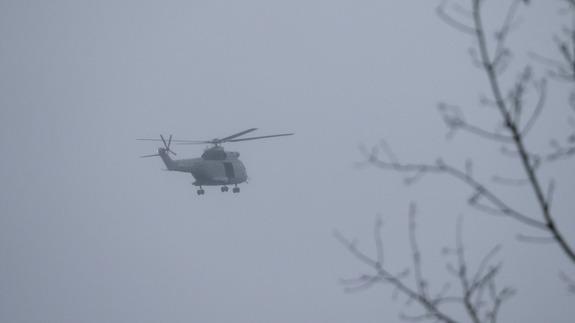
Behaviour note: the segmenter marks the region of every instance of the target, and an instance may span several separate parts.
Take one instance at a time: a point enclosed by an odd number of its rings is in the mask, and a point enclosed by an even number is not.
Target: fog
[[[393,301],[390,285],[380,285],[358,293],[345,293],[339,281],[368,271],[333,238],[334,230],[359,241],[360,246],[372,251],[372,229],[377,214],[384,219],[383,236],[387,265],[398,273],[410,264],[407,218],[409,202],[418,203],[418,237],[421,242],[425,274],[438,290],[447,277],[440,248],[455,243],[455,218],[464,214],[464,237],[471,258],[482,256],[495,244],[503,243],[501,284],[515,287],[519,293],[502,308],[501,322],[571,322],[575,314],[572,297],[558,275],[562,271],[573,276],[573,267],[555,244],[529,244],[518,241],[515,235],[539,233],[508,219],[487,216],[465,206],[471,190],[449,177],[430,175],[407,187],[401,174],[356,166],[365,159],[357,147],[377,145],[384,137],[402,161],[433,162],[440,157],[460,167],[468,157],[474,159],[478,174],[489,180],[491,174],[521,175],[519,162],[500,155],[499,146],[464,133],[447,140],[447,131],[436,108],[443,101],[465,106],[469,119],[492,126],[492,112],[477,106],[480,94],[490,93],[483,73],[472,65],[468,52],[473,40],[442,22],[433,11],[439,2],[363,0],[247,1],[21,1],[1,0],[0,5],[0,322],[279,322],[395,322],[400,311],[417,313],[416,307],[405,308],[405,298]],[[260,129],[254,135],[294,132],[294,136],[226,144],[225,149],[239,152],[250,179],[239,194],[221,193],[218,188],[206,187],[206,194],[197,197],[190,174],[164,171],[160,158],[137,158],[155,152],[159,145],[134,139],[173,134],[175,139],[218,139],[254,126]],[[518,51],[505,81],[513,81],[522,65],[532,63],[541,76],[545,70],[524,53],[531,51],[550,56],[556,55],[552,36],[568,18],[557,13],[561,5],[536,0],[521,15],[521,24],[509,42]],[[549,138],[562,138],[569,130],[568,84],[550,82],[547,108],[527,144],[545,152]],[[571,159],[544,167],[542,177],[558,179],[553,210],[567,238],[574,245],[575,221],[572,216],[575,175]],[[502,194],[523,210],[537,210],[530,189],[502,187]],[[178,158],[199,157],[205,146],[173,146]],[[491,5],[486,24],[500,22],[503,13]]]

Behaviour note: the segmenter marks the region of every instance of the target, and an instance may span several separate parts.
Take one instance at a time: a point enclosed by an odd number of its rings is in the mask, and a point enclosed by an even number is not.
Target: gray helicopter
[[[199,186],[196,194],[201,195],[206,194],[202,186],[221,186],[221,192],[226,192],[229,190],[228,185],[234,185],[232,192],[239,193],[240,189],[237,185],[247,181],[247,174],[245,166],[239,159],[239,152],[225,151],[221,144],[228,142],[237,142],[267,138],[293,135],[293,133],[288,133],[262,136],[243,138],[237,138],[258,129],[258,128],[253,128],[219,139],[205,140],[201,141],[193,140],[172,140],[172,135],[169,136],[167,141],[161,134],[159,139],[136,139],[144,141],[161,141],[164,147],[158,147],[158,154],[140,156],[144,158],[149,157],[160,156],[169,171],[175,171],[191,173],[195,180],[192,185]],[[204,150],[202,156],[198,158],[184,159],[172,159],[169,154],[177,155],[170,148],[172,143],[185,145],[194,144],[211,144],[212,146]]]

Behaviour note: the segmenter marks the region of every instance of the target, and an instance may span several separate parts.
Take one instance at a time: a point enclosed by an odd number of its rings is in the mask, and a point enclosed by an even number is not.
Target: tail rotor
[[[172,153],[174,155],[178,155],[170,149],[170,147],[172,140],[172,135],[170,135],[168,140],[166,143],[166,141],[162,135],[160,135],[160,137],[165,147],[165,149],[168,153]]]
[[[175,152],[170,149],[170,148],[172,141],[172,135],[169,136],[167,142],[163,135],[160,135],[160,139],[138,139],[136,140],[145,141],[160,141],[163,143],[164,147],[159,149],[160,152],[162,151],[173,154],[174,156],[177,155]],[[159,152],[155,154],[140,156],[142,158],[161,156]]]

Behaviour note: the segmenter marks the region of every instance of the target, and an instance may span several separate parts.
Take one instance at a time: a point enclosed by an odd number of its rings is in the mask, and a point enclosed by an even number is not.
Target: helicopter
[[[248,178],[245,165],[239,159],[239,152],[225,151],[221,145],[224,143],[245,141],[276,137],[293,135],[293,133],[286,133],[244,138],[237,138],[258,129],[256,128],[251,128],[222,138],[217,138],[210,140],[173,140],[170,134],[167,140],[162,134],[159,139],[138,138],[141,141],[155,141],[163,143],[163,147],[158,147],[158,153],[154,154],[141,156],[143,158],[159,156],[162,160],[169,171],[175,171],[191,173],[195,180],[192,184],[199,187],[197,191],[198,196],[206,194],[202,186],[220,186],[221,192],[226,192],[229,190],[228,186],[233,185],[232,193],[239,193],[241,188],[237,185],[246,182]],[[178,155],[170,148],[172,143],[183,145],[202,144],[210,144],[211,146],[205,149],[200,158],[180,159],[172,159],[170,155]]]

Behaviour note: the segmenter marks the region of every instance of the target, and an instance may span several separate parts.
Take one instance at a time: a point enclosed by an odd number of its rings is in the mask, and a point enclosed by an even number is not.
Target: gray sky
[[[345,294],[337,281],[365,271],[331,236],[335,228],[369,248],[374,217],[380,213],[385,220],[384,237],[388,265],[399,272],[408,264],[407,211],[410,200],[419,202],[419,237],[424,247],[426,273],[433,282],[446,278],[440,248],[453,242],[457,214],[465,214],[465,236],[471,255],[481,255],[499,241],[505,245],[499,259],[504,261],[503,283],[516,287],[520,293],[502,309],[503,322],[570,322],[575,315],[573,300],[557,277],[559,270],[574,274],[573,268],[555,246],[522,244],[513,238],[517,233],[534,233],[516,223],[487,217],[464,207],[469,191],[450,179],[430,176],[416,186],[404,187],[401,176],[372,169],[356,170],[354,163],[361,160],[358,144],[372,145],[385,137],[400,157],[415,161],[433,161],[440,156],[460,166],[467,157],[475,158],[478,173],[488,179],[492,173],[519,173],[519,164],[498,154],[498,147],[464,134],[446,142],[446,131],[435,107],[439,100],[468,106],[470,118],[490,125],[490,111],[476,107],[479,94],[488,92],[483,75],[469,63],[467,52],[472,40],[443,24],[434,13],[435,1],[330,0],[164,1],[0,1],[0,8],[0,243],[0,322],[35,322],[387,322],[396,320],[404,300],[393,302],[388,285],[353,294]],[[225,148],[240,152],[251,180],[239,194],[224,194],[209,188],[203,197],[196,196],[190,175],[163,172],[161,160],[137,158],[155,151],[155,144],[137,142],[133,139],[171,133],[182,139],[211,139],[252,127],[260,127],[259,134],[295,132],[297,136],[229,145]],[[527,62],[526,50],[554,56],[552,37],[564,17],[557,15],[559,4],[535,0],[528,12],[522,13],[523,25],[509,42],[518,48],[514,69]],[[566,132],[568,87],[551,82],[549,108],[538,126],[528,144],[544,151],[549,137],[562,138]],[[575,192],[573,164],[567,160],[546,168],[541,176],[559,178],[554,208],[568,238],[575,236],[572,197]],[[526,211],[532,209],[530,191],[501,188],[503,194]],[[179,157],[198,156],[203,147],[175,147]],[[503,11],[493,5],[489,11],[498,19]],[[506,80],[513,80],[516,74],[512,68]]]

